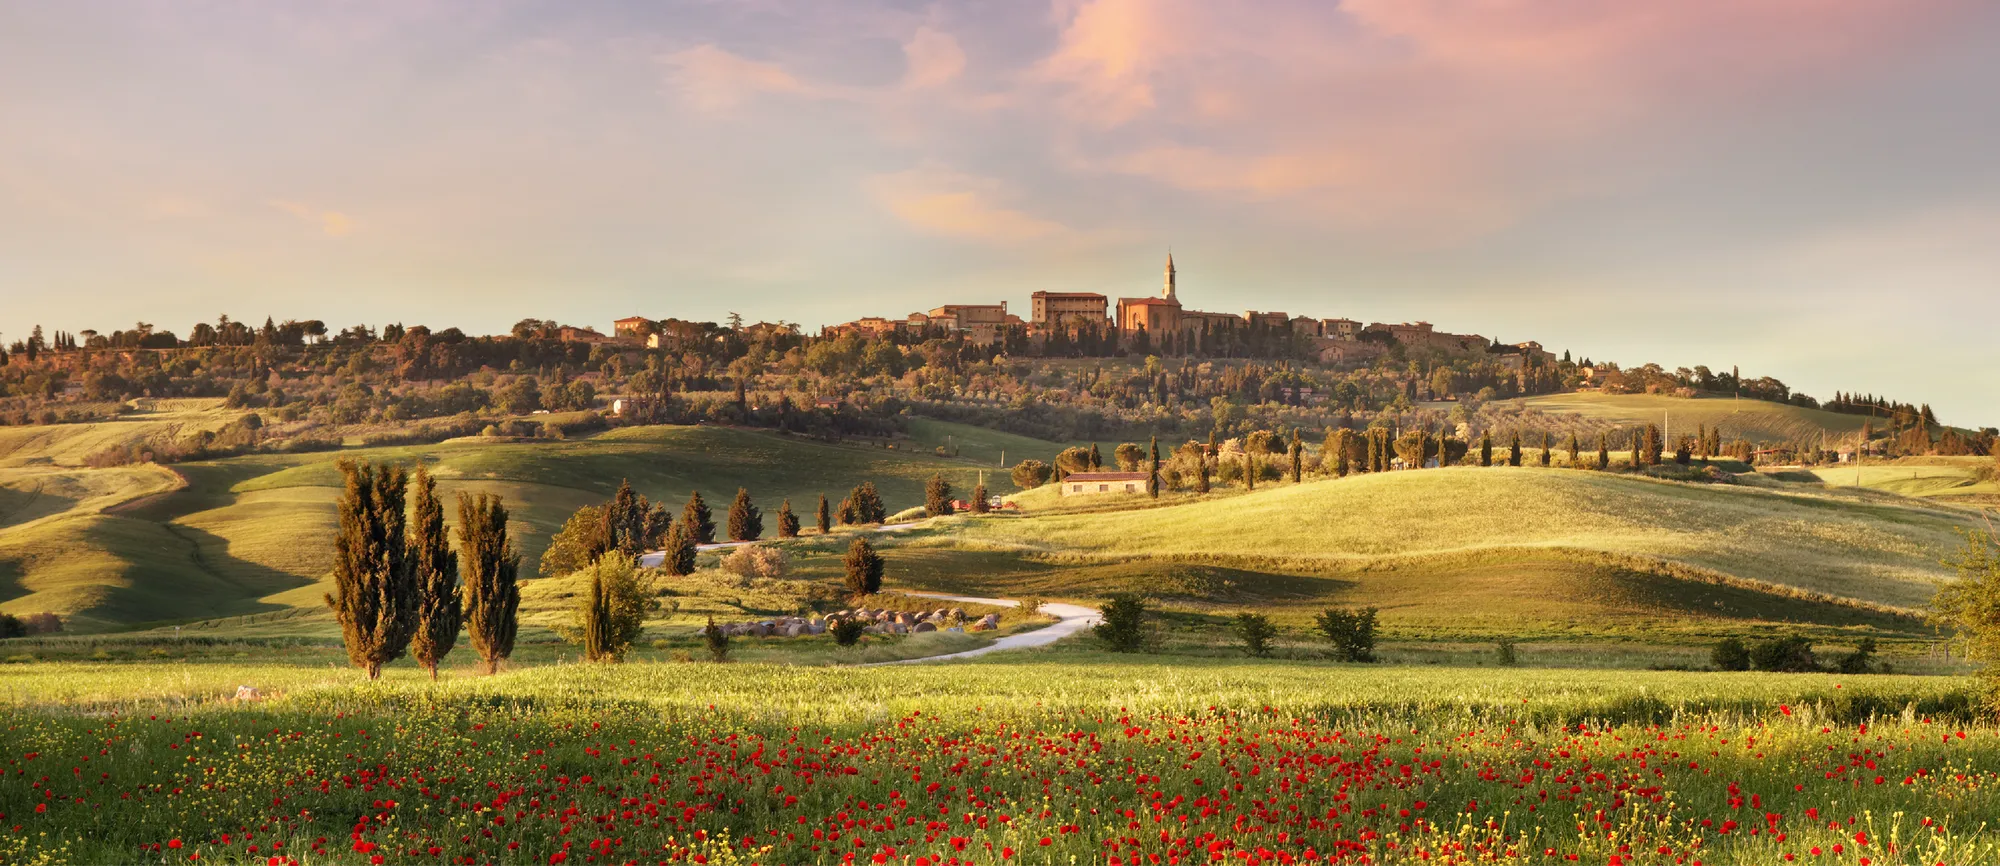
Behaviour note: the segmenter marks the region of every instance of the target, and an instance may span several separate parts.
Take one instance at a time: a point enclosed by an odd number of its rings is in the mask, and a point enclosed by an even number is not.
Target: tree
[[[1295,427],[1288,448],[1291,482],[1296,483],[1302,482],[1303,468],[1303,447],[1302,442]]]
[[[800,531],[800,522],[789,503],[789,499],[781,501],[781,506],[778,516],[778,534],[780,538],[797,538]]]
[[[1145,457],[1145,451],[1135,443],[1126,442],[1119,445],[1114,451],[1114,457],[1121,471],[1130,472],[1139,471],[1140,463]]]
[[[729,536],[732,541],[754,541],[759,539],[763,531],[763,524],[760,510],[753,504],[746,488],[740,488],[728,512],[728,528]]]
[[[1609,441],[1608,434],[1600,432],[1598,440],[1598,451],[1597,468],[1601,470],[1608,469],[1610,464],[1610,460],[1608,446]]]
[[[1483,467],[1492,467],[1492,440],[1490,431],[1483,431],[1481,435],[1480,458],[1480,465]]]
[[[1258,467],[1253,449],[1246,448],[1243,453],[1243,474],[1247,491],[1254,491]]]
[[[608,547],[604,542],[604,506],[586,505],[574,512],[561,529],[553,536],[539,561],[539,575],[546,577],[560,576],[582,570],[595,562]]]
[[[1058,454],[1055,460],[1055,480],[1059,481],[1067,475],[1091,470],[1091,458],[1089,450],[1079,447],[1071,447],[1064,450]]]
[[[1577,468],[1579,464],[1579,438],[1577,433],[1573,431],[1569,434],[1567,445],[1567,450],[1570,468]]]
[[[1148,468],[1147,490],[1149,497],[1157,499],[1161,491],[1161,460],[1157,436],[1152,436],[1150,443],[1150,454]]]
[[[1111,650],[1117,652],[1138,652],[1145,648],[1149,636],[1146,628],[1147,606],[1143,599],[1130,593],[1111,596],[1104,604],[1100,623],[1092,631]]]
[[[2000,714],[2000,667],[1992,663],[2000,657],[2000,537],[1990,527],[1984,536],[1967,534],[1962,551],[1950,562],[1958,570],[1959,580],[1946,584],[1938,590],[1932,605],[1933,619],[1954,628],[1967,642],[1967,657],[1987,660],[1988,664],[1979,672],[1984,688],[1986,708],[1992,714]]]
[[[1375,660],[1374,650],[1376,641],[1377,608],[1327,608],[1316,616],[1315,625],[1330,642],[1337,657],[1347,662],[1371,662]]]
[[[436,679],[439,663],[455,647],[462,624],[458,561],[450,546],[442,505],[436,493],[435,479],[419,464],[414,474],[409,497],[412,520],[408,532],[408,557],[418,597],[416,624],[411,643],[411,655]]]
[[[827,499],[823,492],[818,495],[818,501],[815,513],[816,527],[820,534],[824,535],[830,532],[831,524],[830,514]]]
[[[1542,437],[1542,443],[1540,457],[1540,463],[1542,467],[1546,468],[1550,466],[1552,462],[1552,456],[1554,449],[1552,434],[1544,430]]]
[[[337,503],[339,530],[336,540],[334,573],[335,591],[324,596],[342,629],[350,661],[367,672],[369,679],[379,679],[382,666],[404,654],[415,630],[418,595],[407,557],[405,511],[406,474],[400,466],[367,464],[344,460],[338,464],[344,478],[344,490]]]
[[[864,482],[852,490],[848,500],[854,511],[854,522],[862,524],[879,524],[885,521],[887,517],[886,507],[872,482]]]
[[[1246,652],[1253,657],[1269,657],[1273,654],[1271,644],[1277,635],[1277,628],[1262,614],[1245,612],[1237,615],[1233,627],[1238,639],[1242,641]]]
[[[1039,460],[1026,459],[1011,470],[1010,479],[1017,488],[1023,490],[1033,489],[1047,484],[1052,477],[1053,471],[1049,465]]]
[[[949,516],[955,512],[952,496],[953,492],[951,486],[941,473],[935,473],[926,483],[925,511],[927,515],[932,517]]]
[[[972,496],[971,509],[974,514],[985,514],[989,512],[990,508],[989,494],[985,485],[982,481],[976,485]]]
[[[508,513],[498,497],[458,493],[459,560],[464,574],[464,617],[471,646],[480,655],[485,673],[494,674],[500,661],[510,657],[517,629],[519,553],[512,548],[508,535]]]
[[[880,592],[885,562],[864,537],[855,537],[843,559],[846,586],[852,595],[871,595]]]
[[[1656,466],[1661,463],[1664,447],[1663,433],[1658,425],[1648,424],[1644,432],[1646,465]]]
[[[591,558],[593,562],[605,552],[615,550],[632,557],[639,557],[653,548],[670,519],[664,507],[655,507],[642,496],[636,494],[627,480],[621,480],[621,484],[611,501],[604,507],[601,519],[601,529]]]
[[[651,578],[637,567],[633,557],[614,551],[601,558],[587,573],[588,590],[575,609],[571,625],[557,629],[564,638],[583,647],[586,661],[615,663],[622,660],[643,631],[645,617],[656,606]]]
[[[663,544],[663,558],[661,569],[671,576],[683,576],[694,573],[698,549],[693,527],[686,520],[674,522],[666,534]]]
[[[1519,467],[1522,463],[1522,446],[1519,430],[1511,431],[1508,461],[1508,465],[1512,467]]]
[[[683,509],[680,523],[688,526],[697,544],[714,544],[716,527],[711,512],[698,490],[692,491]]]
[[[1793,635],[1762,640],[1750,646],[1749,653],[1752,666],[1759,670],[1774,672],[1812,672],[1820,670],[1814,655],[1811,640],[1803,636]]]
[[[1643,428],[1633,431],[1631,450],[1631,467],[1636,470],[1644,466],[1645,434]]]
[[[1101,455],[1097,443],[1093,442],[1088,451],[1088,469],[1094,471],[1102,468],[1102,464]]]

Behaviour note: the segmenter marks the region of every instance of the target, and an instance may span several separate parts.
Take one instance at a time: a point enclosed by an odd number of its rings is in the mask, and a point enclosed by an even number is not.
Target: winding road
[[[986,646],[960,652],[865,665],[874,666],[923,663],[972,658],[1000,651],[1045,646],[1100,623],[1101,611],[1077,605],[1049,602],[1041,606],[1042,612],[1059,617],[1057,622],[1044,628],[1004,636]],[[1016,600],[949,595],[924,592],[909,592],[903,594],[940,600],[1005,607],[1019,606]]]
[[[1043,628],[1000,637],[991,644],[970,650],[916,658],[862,665],[857,667],[924,663],[972,658],[1000,651],[1045,646],[1099,624],[1101,610],[1071,604],[1048,602],[1040,607],[1041,612],[1057,617],[1057,622]],[[1000,607],[1018,607],[1018,600],[951,595],[925,592],[905,592],[911,596]],[[657,568],[664,563],[664,551],[657,551],[641,555],[639,565],[646,568]],[[754,540],[699,545],[698,550],[706,551],[721,550],[758,543]],[[917,523],[883,525],[875,528],[876,532],[895,532],[910,529]]]

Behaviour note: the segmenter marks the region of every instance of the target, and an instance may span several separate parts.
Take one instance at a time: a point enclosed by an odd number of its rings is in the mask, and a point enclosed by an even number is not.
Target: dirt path
[[[866,665],[873,666],[922,663],[972,658],[1006,650],[1045,646],[1100,623],[1101,611],[1077,605],[1050,602],[1042,604],[1041,611],[1059,618],[1057,622],[1044,628],[1005,636],[986,646],[954,653]],[[1019,606],[1016,600],[949,595],[923,592],[905,592],[906,595],[949,601],[1004,607]]]

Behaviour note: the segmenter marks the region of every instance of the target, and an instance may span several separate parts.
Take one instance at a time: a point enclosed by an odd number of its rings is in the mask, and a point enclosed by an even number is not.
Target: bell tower
[[[1166,263],[1164,285],[1162,297],[1169,300],[1176,300],[1176,274],[1171,252],[1169,252]]]

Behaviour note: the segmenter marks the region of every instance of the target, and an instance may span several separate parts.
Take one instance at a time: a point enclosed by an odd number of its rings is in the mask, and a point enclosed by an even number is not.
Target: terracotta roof
[[[1144,298],[1121,298],[1119,302],[1121,306],[1142,305],[1169,305],[1178,306],[1177,302],[1169,299],[1154,297],[1148,297]]]
[[[1074,292],[1058,292],[1036,291],[1030,297],[1040,297],[1052,299],[1105,299],[1106,296],[1098,293]]]
[[[1115,471],[1113,472],[1086,472],[1069,474],[1063,478],[1063,482],[1116,481],[1146,481],[1149,475],[1144,472],[1129,472]]]

